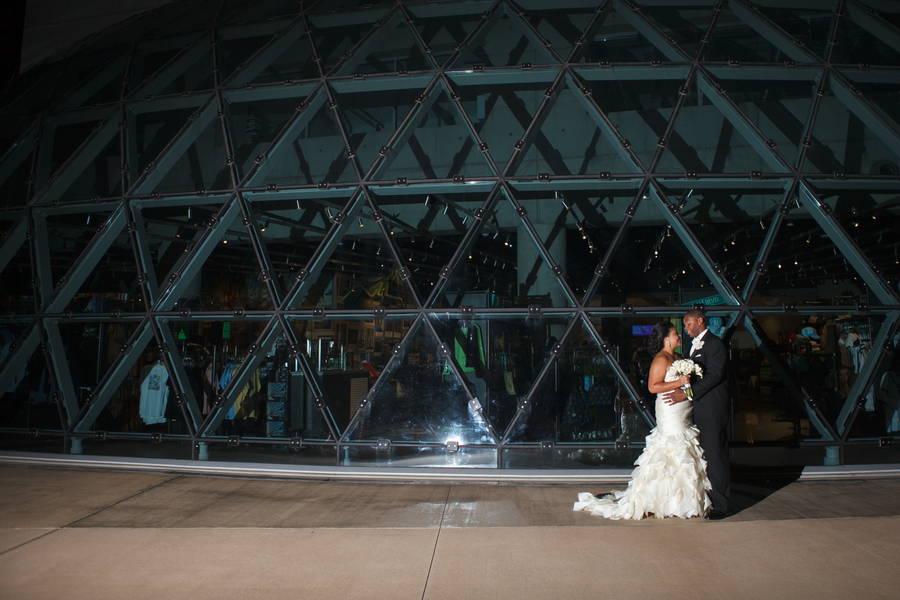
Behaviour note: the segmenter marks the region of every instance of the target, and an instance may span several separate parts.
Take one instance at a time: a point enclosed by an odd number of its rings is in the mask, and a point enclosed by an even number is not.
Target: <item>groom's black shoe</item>
[[[710,520],[722,520],[728,517],[733,513],[726,512],[713,510],[705,516],[705,519]]]

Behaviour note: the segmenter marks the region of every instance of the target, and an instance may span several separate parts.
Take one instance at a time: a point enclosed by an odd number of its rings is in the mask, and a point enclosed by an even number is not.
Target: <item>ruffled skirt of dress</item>
[[[638,520],[650,515],[659,518],[673,516],[685,519],[705,515],[712,506],[708,492],[712,488],[706,473],[706,464],[699,441],[699,430],[692,424],[685,423],[677,427],[658,425],[646,439],[646,446],[636,463],[630,482],[625,491],[615,491],[606,496],[599,498],[590,493],[579,493],[574,511],[589,511],[594,515],[614,519],[631,519]]]

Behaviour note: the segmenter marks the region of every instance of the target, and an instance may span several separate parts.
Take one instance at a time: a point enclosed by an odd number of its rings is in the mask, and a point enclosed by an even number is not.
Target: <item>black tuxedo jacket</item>
[[[693,407],[695,418],[726,418],[728,411],[728,396],[726,367],[727,351],[723,342],[709,330],[702,338],[703,346],[691,355],[688,351],[688,357],[703,368],[703,378],[692,377],[693,398]]]

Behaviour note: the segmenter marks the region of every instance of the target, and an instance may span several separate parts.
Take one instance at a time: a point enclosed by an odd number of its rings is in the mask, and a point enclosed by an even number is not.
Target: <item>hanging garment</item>
[[[154,424],[167,422],[164,416],[166,408],[169,390],[166,384],[168,379],[168,372],[164,366],[158,363],[151,370],[141,384],[140,415],[145,424]]]

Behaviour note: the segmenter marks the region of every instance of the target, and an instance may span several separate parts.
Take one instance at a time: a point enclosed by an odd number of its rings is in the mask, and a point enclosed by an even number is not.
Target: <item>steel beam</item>
[[[570,65],[570,70],[586,81],[652,81],[663,80],[676,81],[685,80],[690,73],[691,65],[678,63],[664,63],[654,66],[643,64],[616,63],[608,66],[602,66],[591,64],[576,64]]]

